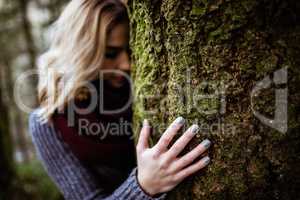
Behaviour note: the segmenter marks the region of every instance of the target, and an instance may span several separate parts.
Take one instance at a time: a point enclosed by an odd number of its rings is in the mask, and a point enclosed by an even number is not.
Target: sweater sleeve
[[[37,154],[48,174],[58,187],[64,196],[65,199],[70,200],[131,200],[162,200],[166,198],[167,193],[163,193],[156,197],[149,196],[140,186],[137,179],[137,166],[130,173],[127,179],[111,194],[104,193],[103,189],[97,182],[89,170],[81,164],[79,160],[72,152],[55,131],[54,127],[48,123],[43,123],[39,121],[38,115],[35,111],[30,114],[29,121],[29,127],[31,135]]]

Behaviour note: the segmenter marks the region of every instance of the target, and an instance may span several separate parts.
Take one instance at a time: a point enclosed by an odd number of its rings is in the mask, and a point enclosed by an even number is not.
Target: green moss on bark
[[[135,132],[138,137],[140,121],[144,118],[149,118],[154,128],[153,144],[157,141],[164,130],[173,119],[180,115],[187,119],[186,128],[194,122],[201,125],[202,131],[186,149],[185,152],[191,149],[204,138],[210,138],[213,142],[213,147],[210,152],[212,163],[208,168],[187,179],[168,195],[170,199],[296,199],[300,197],[299,188],[300,151],[299,114],[300,44],[299,3],[295,0],[289,0],[284,2],[267,0],[263,1],[241,0],[217,1],[195,0],[167,0],[147,1],[132,0],[129,4],[131,23],[131,44],[133,51],[133,75],[136,97],[134,106]],[[282,67],[288,67],[288,84],[279,87],[288,86],[289,91],[288,102],[288,132],[283,134],[263,124],[254,116],[251,108],[250,93],[256,83]],[[274,117],[274,91],[266,90],[254,99],[255,109],[267,116]],[[211,94],[210,98],[200,98],[202,96]],[[221,101],[225,96],[226,106]],[[145,112],[150,110],[155,112]]]

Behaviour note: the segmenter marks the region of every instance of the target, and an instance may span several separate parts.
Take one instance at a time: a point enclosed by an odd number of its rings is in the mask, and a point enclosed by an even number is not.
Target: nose
[[[123,71],[130,71],[130,58],[128,52],[124,50],[124,52],[123,50],[120,56],[119,69]]]

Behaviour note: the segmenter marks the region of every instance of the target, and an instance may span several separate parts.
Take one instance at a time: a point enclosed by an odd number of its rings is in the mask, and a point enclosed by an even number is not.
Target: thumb
[[[144,119],[143,124],[143,126],[140,133],[137,145],[137,149],[138,148],[141,150],[143,150],[149,147],[148,141],[150,133],[151,133],[151,128],[149,123],[147,119]]]

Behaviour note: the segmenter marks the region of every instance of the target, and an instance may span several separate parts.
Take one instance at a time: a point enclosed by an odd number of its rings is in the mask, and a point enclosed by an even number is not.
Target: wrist
[[[144,193],[151,197],[153,197],[157,195],[159,193],[154,190],[149,188],[152,188],[148,186],[139,175],[138,173],[138,169],[136,173],[137,181],[137,182],[140,187]]]

